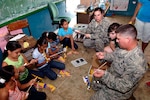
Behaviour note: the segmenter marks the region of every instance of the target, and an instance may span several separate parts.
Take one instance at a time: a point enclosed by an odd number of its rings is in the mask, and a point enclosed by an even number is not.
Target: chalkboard
[[[63,0],[0,0],[0,25],[6,22],[14,19],[20,16],[22,16],[37,10],[43,7],[47,6],[48,2],[58,2]]]

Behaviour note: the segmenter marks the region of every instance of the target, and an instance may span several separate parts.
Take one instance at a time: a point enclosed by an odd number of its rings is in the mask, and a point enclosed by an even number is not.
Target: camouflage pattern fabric
[[[94,48],[97,50],[95,51],[103,51],[105,45],[103,44],[108,44],[109,42],[107,31],[110,24],[109,25],[108,21],[104,18],[98,25],[94,18],[89,24],[86,30],[86,33],[91,34],[91,38],[89,39],[85,39],[83,42],[83,43],[85,47]]]
[[[137,47],[130,51],[123,50],[118,48],[111,54],[107,54],[105,55],[105,59],[109,61],[112,61],[111,67],[105,71],[105,74],[100,78],[93,77],[91,85],[92,87],[96,92],[91,98],[91,100],[125,100],[129,98],[132,94],[134,90],[137,86],[140,79],[142,78],[148,67],[147,68],[147,63],[144,57],[144,55],[140,47],[137,46]]]

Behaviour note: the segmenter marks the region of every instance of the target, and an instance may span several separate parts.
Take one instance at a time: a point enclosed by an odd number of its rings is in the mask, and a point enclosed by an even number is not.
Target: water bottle
[[[106,9],[105,4],[105,0],[100,0],[99,7],[104,10]]]

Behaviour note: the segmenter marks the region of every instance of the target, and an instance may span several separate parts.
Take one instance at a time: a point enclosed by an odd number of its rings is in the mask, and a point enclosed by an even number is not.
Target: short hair
[[[60,21],[60,25],[63,25],[64,23],[65,22],[69,22],[65,19],[61,19]]]
[[[136,39],[137,35],[137,31],[134,25],[130,24],[127,24],[120,26],[116,31],[117,34],[119,34],[132,37],[134,39]]]
[[[104,14],[104,10],[102,8],[98,7],[97,6],[94,10],[94,12],[99,11],[103,14]]]
[[[120,28],[120,24],[118,23],[112,23],[108,28],[108,33],[113,32],[111,31],[116,31],[119,26]]]

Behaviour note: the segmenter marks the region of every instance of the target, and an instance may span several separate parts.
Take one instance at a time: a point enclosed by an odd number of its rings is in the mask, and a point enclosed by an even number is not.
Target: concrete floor
[[[95,92],[92,90],[87,90],[87,88],[84,82],[83,81],[82,77],[88,75],[88,70],[90,66],[92,61],[92,57],[95,52],[93,49],[86,49],[84,48],[82,43],[78,43],[79,47],[78,51],[79,53],[80,54],[76,55],[67,56],[66,63],[65,61],[66,67],[66,71],[67,71],[72,75],[70,76],[62,77],[58,77],[58,79],[54,80],[55,81],[50,80],[45,77],[44,80],[45,83],[49,83],[55,86],[56,86],[56,90],[52,92],[51,93],[49,89],[42,89],[43,92],[44,90],[47,94],[47,100],[89,100],[90,96]],[[150,81],[150,69],[145,75],[144,77],[139,84],[139,85],[135,92],[134,91],[134,95],[136,99],[137,100],[150,100],[150,88],[146,87],[145,83],[146,81]],[[130,19],[130,17],[117,16],[113,16],[111,17],[107,17],[107,19],[111,22],[118,22],[122,24],[128,23]],[[71,61],[81,57],[83,57],[88,63],[82,66],[78,67],[74,67],[71,63]],[[150,60],[150,56],[149,51],[150,51],[150,47],[149,45],[145,52],[145,55],[149,63]],[[57,69],[56,71],[58,72]]]

